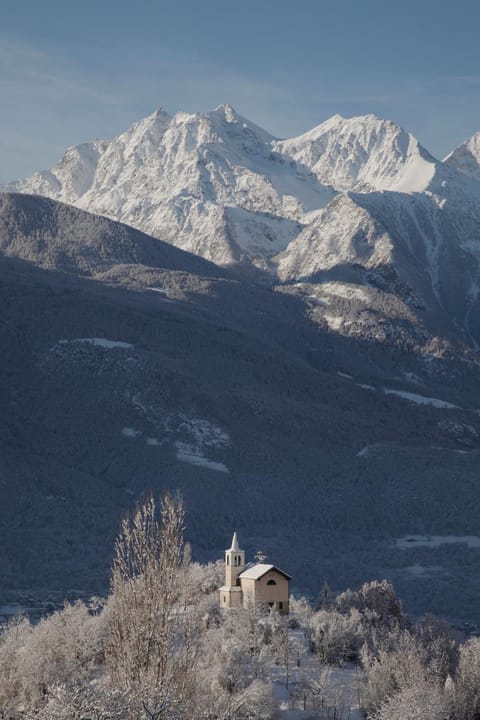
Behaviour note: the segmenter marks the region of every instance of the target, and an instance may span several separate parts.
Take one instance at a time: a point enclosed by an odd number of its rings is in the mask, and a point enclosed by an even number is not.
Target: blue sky
[[[480,54],[478,50],[480,2],[467,0],[287,0],[102,0],[81,2],[69,0],[20,0],[2,4],[0,31],[0,182],[29,174],[34,170],[52,166],[67,146],[97,137],[111,137],[160,106],[172,113],[178,110],[205,111],[225,102],[281,138],[300,133],[338,113],[348,116],[370,112],[393,119],[418,137],[439,158],[480,128]]]

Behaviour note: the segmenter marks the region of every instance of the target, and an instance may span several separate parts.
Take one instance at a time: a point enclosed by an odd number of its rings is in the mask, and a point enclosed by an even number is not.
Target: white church
[[[225,609],[244,607],[252,603],[259,603],[268,608],[276,610],[281,614],[289,614],[289,583],[291,577],[274,565],[261,562],[245,564],[245,551],[240,549],[236,531],[232,540],[231,547],[225,551],[225,585],[220,588],[220,608]]]

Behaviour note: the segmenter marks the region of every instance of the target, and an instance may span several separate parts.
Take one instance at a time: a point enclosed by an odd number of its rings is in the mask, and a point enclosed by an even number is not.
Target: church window
[[[277,584],[276,582],[273,578],[269,580],[268,579],[267,585],[272,586]]]
[[[229,564],[229,557],[227,554],[227,567]]]

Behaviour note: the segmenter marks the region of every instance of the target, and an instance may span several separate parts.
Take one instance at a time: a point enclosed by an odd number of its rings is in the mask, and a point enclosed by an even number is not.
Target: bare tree
[[[111,582],[112,592],[107,611],[109,615],[109,639],[107,647],[107,663],[113,683],[138,698],[148,716],[168,717],[187,702],[194,676],[196,617],[182,608],[184,541],[184,507],[181,498],[166,494],[162,500],[160,509],[161,523],[157,520],[155,500],[151,497],[137,507],[131,516],[124,518],[116,543]]]

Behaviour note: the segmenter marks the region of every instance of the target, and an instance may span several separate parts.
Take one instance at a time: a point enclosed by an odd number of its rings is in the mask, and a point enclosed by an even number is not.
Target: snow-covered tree
[[[342,613],[346,613],[352,608],[359,610],[365,617],[370,619],[371,622],[375,622],[390,626],[397,624],[401,624],[403,620],[403,613],[401,603],[396,595],[392,585],[385,580],[366,583],[356,592],[348,590],[337,596],[334,602],[335,609]]]
[[[408,631],[392,632],[382,648],[374,655],[364,646],[362,658],[365,672],[364,705],[370,712],[377,711],[391,698],[399,692],[418,685],[444,687],[448,666],[443,657],[445,650],[440,644],[435,646],[426,646],[416,637]]]
[[[132,516],[124,519],[116,544],[112,575],[112,591],[107,610],[108,622],[107,665],[113,685],[136,696],[148,714],[161,712],[163,719],[178,711],[180,705],[185,706],[191,696],[196,652],[196,618],[194,613],[184,613],[182,604],[184,545],[183,539],[184,521],[184,509],[182,500],[167,493],[162,500],[160,511],[161,522],[157,521],[155,500],[151,497],[137,507]]]
[[[459,660],[454,691],[454,706],[453,717],[457,720],[477,720],[480,716],[480,638],[472,638],[461,646],[460,651]]]
[[[321,662],[332,664],[339,664],[345,661],[355,659],[365,641],[365,633],[360,612],[353,607],[349,612],[344,614],[331,610],[320,610],[313,616],[312,621],[314,633],[314,643],[316,652]]]
[[[424,682],[421,680],[407,685],[391,696],[382,704],[374,714],[370,716],[371,720],[448,720],[449,714],[449,704],[444,692],[438,685]]]

